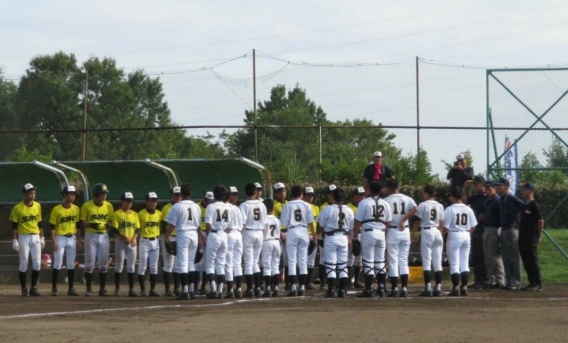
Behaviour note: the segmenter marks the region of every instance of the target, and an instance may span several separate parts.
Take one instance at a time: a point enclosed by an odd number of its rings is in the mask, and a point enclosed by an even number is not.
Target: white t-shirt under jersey
[[[416,216],[421,219],[420,227],[439,227],[439,221],[444,219],[444,209],[441,204],[434,200],[428,200],[419,204],[417,211]]]
[[[444,227],[450,230],[450,232],[455,231],[464,231],[468,232],[477,225],[477,221],[474,214],[473,210],[469,207],[462,203],[458,203],[450,206],[445,209],[444,216]]]
[[[199,205],[190,200],[182,200],[182,201],[173,205],[167,216],[165,221],[174,226],[176,231],[180,231],[197,230],[201,223],[201,210]]]

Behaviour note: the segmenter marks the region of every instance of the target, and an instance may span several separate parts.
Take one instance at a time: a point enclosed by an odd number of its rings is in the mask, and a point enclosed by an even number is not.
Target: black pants
[[[519,233],[518,243],[520,255],[526,272],[530,283],[533,284],[541,285],[541,274],[539,262],[538,246],[539,240],[538,236],[535,234],[527,234]]]
[[[483,284],[488,282],[484,253],[483,248],[483,238],[484,228],[476,228],[471,238],[470,258],[473,269],[474,275],[474,282]]]

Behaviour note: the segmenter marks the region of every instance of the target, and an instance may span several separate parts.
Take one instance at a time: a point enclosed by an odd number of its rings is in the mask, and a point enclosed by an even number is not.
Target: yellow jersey
[[[310,204],[310,208],[311,207],[314,220],[313,224],[314,228],[314,232],[310,232],[308,233],[312,235],[317,233],[317,217],[318,217],[320,212],[320,208],[316,205],[314,204]]]
[[[58,235],[64,236],[77,233],[77,224],[80,220],[80,211],[78,206],[71,204],[69,208],[65,208],[61,203],[52,209],[50,216],[49,222],[54,226],[55,234]]]
[[[350,208],[351,208],[355,215],[357,211],[357,206],[352,203],[350,203],[346,205]]]
[[[206,231],[206,225],[205,221],[206,207],[205,208],[202,204],[203,201],[200,201],[199,204],[201,211],[201,221],[200,228],[202,231]]]
[[[96,205],[93,200],[92,200],[82,205],[81,209],[80,218],[83,221],[90,223],[98,223],[99,225],[98,230],[94,228],[88,227],[85,230],[90,233],[104,232],[108,231],[106,227],[107,223],[111,223],[114,212],[112,204],[106,201],[105,201],[99,206]]]
[[[160,236],[160,224],[162,216],[161,211],[155,210],[153,214],[150,214],[147,209],[142,209],[138,214],[139,221],[140,227],[140,233],[142,237],[151,238]]]
[[[132,239],[139,228],[140,230],[140,225],[138,215],[137,213],[131,210],[128,214],[121,209],[118,209],[113,215],[111,224],[113,228],[118,230],[122,234],[126,236],[127,238]]]
[[[161,211],[161,224],[162,226],[165,225],[165,227],[163,231],[164,233],[167,231],[168,227],[169,224],[166,221],[167,216],[173,206],[173,203],[170,202],[163,207]],[[176,234],[175,228],[172,233],[172,236],[175,236]]]
[[[275,199],[274,202],[274,206],[273,215],[279,219],[281,215],[283,207],[287,202],[286,200],[283,202],[281,202]]]
[[[329,203],[327,202],[323,203],[319,208],[320,212],[328,206],[329,206]]]
[[[12,223],[17,223],[17,232],[20,234],[40,234],[40,224],[42,220],[41,211],[41,205],[34,201],[31,206],[27,206],[22,202],[18,203],[12,210],[9,218]]]

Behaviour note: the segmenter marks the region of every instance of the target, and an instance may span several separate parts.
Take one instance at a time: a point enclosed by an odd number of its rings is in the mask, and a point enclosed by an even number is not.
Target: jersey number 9
[[[431,209],[430,212],[430,220],[432,220],[432,221],[436,219],[437,214],[437,210],[435,209]]]

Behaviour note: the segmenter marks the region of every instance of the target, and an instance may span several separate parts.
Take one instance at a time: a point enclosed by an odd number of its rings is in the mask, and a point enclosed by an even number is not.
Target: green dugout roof
[[[0,162],[0,189],[3,189],[0,193],[0,203],[16,203],[22,201],[22,188],[27,183],[31,183],[37,188],[36,195],[36,201],[41,202],[59,202],[63,198],[60,194],[64,186],[68,185],[68,181],[65,174],[61,170],[39,162],[38,161],[20,163],[12,162]]]

